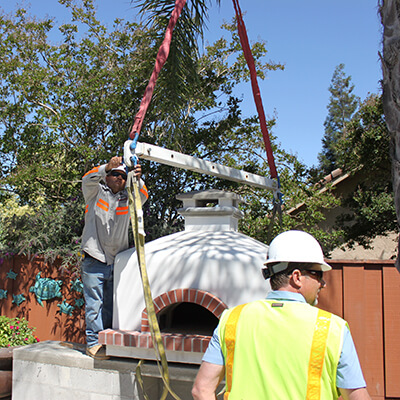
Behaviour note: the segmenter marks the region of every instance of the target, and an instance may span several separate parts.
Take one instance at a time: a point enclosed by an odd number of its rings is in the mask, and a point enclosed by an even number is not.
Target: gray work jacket
[[[130,220],[128,192],[124,190],[114,194],[109,187],[105,184],[106,170],[106,165],[102,165],[94,168],[84,175],[82,179],[82,189],[86,205],[85,212],[85,224],[82,236],[82,250],[89,255],[94,258],[109,265],[113,264],[115,255],[129,247],[128,236],[128,231]],[[142,204],[147,200],[148,196],[147,189],[143,181],[144,180],[140,180],[139,188]]]

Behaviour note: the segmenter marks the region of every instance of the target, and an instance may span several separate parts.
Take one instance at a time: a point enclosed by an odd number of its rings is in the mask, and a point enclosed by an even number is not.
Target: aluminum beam
[[[219,178],[242,183],[260,188],[274,191],[278,191],[278,186],[275,180],[251,173],[245,171],[232,168],[184,154],[157,146],[144,143],[138,142],[134,154],[140,158],[157,162],[167,165],[219,177]],[[124,154],[125,162],[128,166],[131,164],[127,158],[130,160],[128,147],[132,141],[127,141],[125,145],[125,150]]]

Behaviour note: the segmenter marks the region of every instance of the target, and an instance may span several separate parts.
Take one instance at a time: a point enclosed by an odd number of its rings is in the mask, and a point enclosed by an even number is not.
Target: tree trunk
[[[383,105],[386,122],[391,136],[391,150],[394,197],[398,226],[400,221],[400,0],[380,0],[380,11],[383,28],[383,56],[381,56],[383,75]],[[400,251],[398,251],[397,259],[395,264],[398,271],[400,272]],[[400,250],[400,240],[399,238],[398,250]]]

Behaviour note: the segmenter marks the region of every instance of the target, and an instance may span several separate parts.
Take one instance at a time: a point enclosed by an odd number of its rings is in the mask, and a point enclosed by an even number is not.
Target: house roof
[[[330,186],[336,186],[350,177],[350,173],[344,173],[342,169],[341,168],[337,168],[320,180],[316,185],[318,186],[322,186],[320,190],[318,192],[322,194],[328,190],[327,185],[328,184],[330,184]],[[305,202],[301,202],[287,211],[289,215],[298,210],[305,205]]]

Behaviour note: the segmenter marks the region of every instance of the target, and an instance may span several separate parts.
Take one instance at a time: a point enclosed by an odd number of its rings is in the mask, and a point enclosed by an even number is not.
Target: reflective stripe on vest
[[[329,330],[332,314],[323,310],[319,310],[315,326],[310,356],[308,371],[307,394],[306,400],[319,400],[321,393],[321,378]]]
[[[236,333],[237,323],[239,319],[240,314],[245,304],[243,304],[234,308],[230,314],[226,325],[225,336],[225,341],[227,349],[227,356],[225,365],[226,371],[226,385],[227,389],[224,395],[224,400],[228,399],[229,395],[232,385],[233,363],[234,359],[234,353],[236,338]]]

